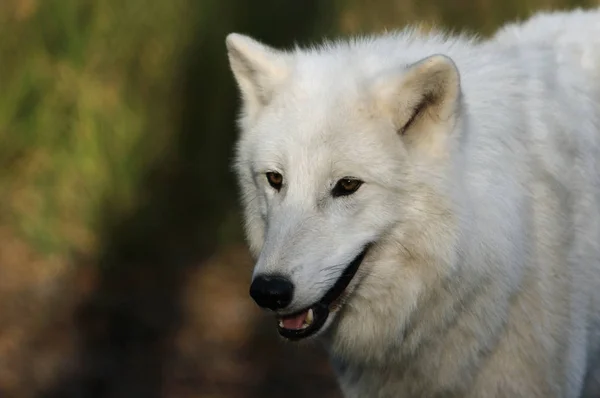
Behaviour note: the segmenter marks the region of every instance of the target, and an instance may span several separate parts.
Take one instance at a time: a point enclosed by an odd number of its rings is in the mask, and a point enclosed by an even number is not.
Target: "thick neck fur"
[[[363,268],[361,276],[370,281],[359,285],[325,340],[334,362],[345,383],[379,386],[391,383],[387,388],[395,393],[401,391],[417,396],[430,388],[434,391],[458,391],[472,382],[471,374],[494,348],[503,330],[511,296],[519,287],[518,281],[521,271],[507,261],[511,252],[525,250],[509,227],[491,230],[485,216],[489,208],[478,209],[470,194],[475,188],[477,196],[497,187],[498,181],[489,180],[490,186],[478,186],[479,182],[468,181],[462,149],[429,171],[439,180],[438,192],[431,191],[431,185],[418,192],[420,207],[383,241]],[[376,301],[402,303],[397,307],[373,305]],[[380,388],[356,396],[382,396]],[[484,329],[471,327],[475,319],[485,321]],[[473,122],[465,116],[457,131],[466,131],[464,124]],[[376,263],[378,270],[371,272],[369,263]],[[486,205],[495,207],[494,198],[489,198]],[[499,234],[492,243],[484,237]],[[364,383],[364,378],[373,378],[372,383]],[[488,330],[496,330],[497,334],[489,334]],[[345,387],[356,392],[356,387]]]

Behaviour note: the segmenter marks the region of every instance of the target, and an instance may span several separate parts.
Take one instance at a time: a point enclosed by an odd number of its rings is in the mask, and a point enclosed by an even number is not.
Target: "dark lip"
[[[283,318],[291,317],[302,313],[311,309],[313,310],[313,320],[312,324],[304,329],[300,329],[296,330],[283,328],[278,325],[278,331],[281,336],[289,340],[295,341],[303,339],[311,336],[318,332],[323,326],[327,320],[330,312],[329,308],[331,304],[341,296],[356,274],[366,254],[371,246],[371,244],[367,244],[363,249],[348,265],[342,274],[333,285],[318,302],[301,310],[291,314],[286,314]]]

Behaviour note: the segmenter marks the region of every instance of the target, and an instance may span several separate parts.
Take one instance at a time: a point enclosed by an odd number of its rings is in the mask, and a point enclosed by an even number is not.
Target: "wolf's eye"
[[[363,181],[353,178],[343,178],[338,181],[332,191],[332,194],[334,197],[345,196],[349,195],[357,191],[363,183]]]
[[[281,189],[283,178],[281,174],[276,172],[267,172],[266,175],[268,181],[271,186],[272,187],[278,191]]]

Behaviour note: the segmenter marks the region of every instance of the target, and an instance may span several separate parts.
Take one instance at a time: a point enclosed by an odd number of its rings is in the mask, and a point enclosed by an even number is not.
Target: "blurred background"
[[[169,1],[115,0],[0,0],[0,398],[119,397],[135,398],[240,397],[340,397],[323,351],[318,346],[285,344],[277,338],[273,320],[259,311],[247,295],[252,263],[242,237],[237,187],[230,169],[238,95],[227,62],[224,38],[231,31],[246,33],[277,47],[305,44],[321,38],[394,29],[411,22],[489,34],[507,20],[526,17],[536,10],[598,5],[600,0],[293,0],[173,0]]]

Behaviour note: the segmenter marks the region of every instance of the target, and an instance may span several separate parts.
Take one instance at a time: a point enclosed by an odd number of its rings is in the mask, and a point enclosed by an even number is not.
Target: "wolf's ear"
[[[268,104],[277,85],[283,81],[288,71],[287,58],[286,54],[265,45],[247,36],[231,32],[226,38],[226,43],[230,65],[241,92],[247,111],[251,113]]]
[[[379,109],[385,112],[391,119],[394,126],[400,135],[408,142],[414,143],[418,142],[429,141],[440,132],[448,132],[454,123],[460,104],[460,77],[457,67],[449,57],[442,55],[433,55],[411,65],[400,73],[396,72],[378,77],[376,84],[376,95]]]

